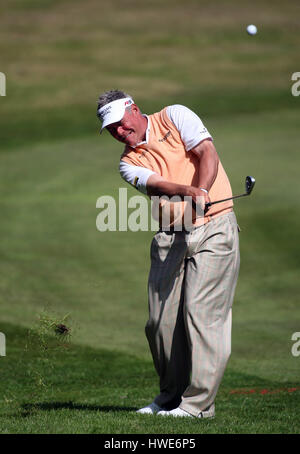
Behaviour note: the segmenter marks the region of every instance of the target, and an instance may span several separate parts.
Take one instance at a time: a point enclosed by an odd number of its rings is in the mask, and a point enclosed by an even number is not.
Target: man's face
[[[147,126],[147,119],[141,115],[139,108],[133,103],[130,110],[126,110],[124,115],[122,119],[118,122],[108,125],[106,128],[115,139],[127,145],[135,147],[137,144],[145,139],[146,130]]]

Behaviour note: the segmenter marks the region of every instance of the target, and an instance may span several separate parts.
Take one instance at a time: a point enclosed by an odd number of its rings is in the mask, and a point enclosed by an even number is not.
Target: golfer
[[[105,127],[113,137],[124,144],[125,148],[120,161],[120,174],[126,181],[148,196],[165,196],[160,205],[161,228],[154,236],[151,246],[151,266],[148,284],[149,318],[145,328],[155,367],[160,378],[160,392],[151,403],[137,412],[144,414],[157,414],[162,416],[207,418],[215,416],[215,398],[231,352],[231,332],[232,306],[239,270],[239,250],[238,227],[231,200],[214,205],[200,214],[193,204],[191,227],[185,228],[184,217],[188,203],[185,198],[189,196],[194,203],[202,199],[202,204],[233,196],[230,183],[214,146],[212,137],[200,119],[193,111],[181,105],[171,105],[152,115],[144,115],[130,95],[118,90],[104,92],[99,98],[97,114],[102,122],[101,132]],[[173,203],[170,198],[175,196],[179,199]],[[168,223],[164,211],[169,213]],[[182,228],[178,228],[180,220]]]

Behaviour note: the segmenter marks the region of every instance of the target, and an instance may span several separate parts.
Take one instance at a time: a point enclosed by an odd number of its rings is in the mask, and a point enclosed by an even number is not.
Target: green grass
[[[263,379],[255,375],[246,374],[229,369],[226,373],[218,395],[217,416],[214,420],[176,420],[171,422],[167,419],[153,416],[135,415],[135,409],[148,403],[150,397],[157,393],[156,379],[151,362],[134,355],[124,353],[117,350],[99,349],[69,345],[67,349],[57,350],[53,338],[49,337],[47,357],[37,345],[29,350],[24,343],[28,338],[28,332],[14,325],[4,324],[5,330],[10,341],[7,356],[4,360],[1,409],[0,422],[3,433],[56,433],[155,434],[197,434],[222,432],[226,434],[239,433],[295,433],[298,429],[298,408],[300,397],[300,392],[287,392],[294,384],[287,381],[282,390],[282,382]],[[19,352],[23,343],[24,353],[14,358],[13,352]],[[43,387],[37,383],[36,374],[44,379]],[[245,383],[248,390],[255,389],[256,393],[246,394]],[[267,389],[269,394],[260,394]]]
[[[288,392],[289,388],[299,388],[299,357],[292,357],[292,333],[300,331],[299,290],[299,147],[299,98],[291,96],[291,74],[299,70],[299,4],[291,0],[282,5],[280,1],[225,2],[215,0],[206,5],[202,1],[128,2],[125,12],[122,1],[63,1],[13,0],[1,11],[0,50],[2,59],[0,69],[7,77],[7,96],[0,99],[0,213],[0,298],[1,316],[0,331],[6,334],[7,356],[0,359],[0,433],[23,433],[299,433],[299,390]],[[127,187],[118,175],[118,161],[122,148],[105,133],[100,138],[95,110],[98,93],[111,88],[120,88],[132,94],[146,114],[159,110],[169,103],[183,103],[199,114],[214,137],[216,146],[235,193],[242,193],[245,175],[254,175],[258,181],[251,197],[236,202],[235,209],[240,227],[241,267],[234,305],[232,355],[217,397],[217,413],[214,421],[164,420],[136,415],[134,410],[150,402],[158,391],[158,383],[144,334],[147,317],[147,278],[152,232],[99,232],[96,228],[96,200],[102,195],[118,195],[119,187]],[[28,344],[28,331],[36,324],[37,316],[44,310],[64,315],[70,313],[74,328],[68,348],[56,348],[54,339],[49,336],[49,351]],[[255,38],[244,33],[247,23],[255,23],[260,31]],[[129,196],[138,194],[128,186]]]

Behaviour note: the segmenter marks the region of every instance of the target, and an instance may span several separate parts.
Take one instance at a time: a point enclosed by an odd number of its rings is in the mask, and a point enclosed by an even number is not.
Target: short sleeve
[[[212,137],[206,128],[201,120],[193,111],[186,107],[182,105],[173,105],[167,107],[167,114],[169,118],[173,123],[179,132],[186,149],[188,151],[192,149],[202,141],[206,139],[212,139]]]
[[[119,168],[121,176],[125,181],[132,185],[142,193],[147,194],[146,184],[148,179],[151,175],[155,173],[151,170],[146,168],[129,164],[121,160]]]

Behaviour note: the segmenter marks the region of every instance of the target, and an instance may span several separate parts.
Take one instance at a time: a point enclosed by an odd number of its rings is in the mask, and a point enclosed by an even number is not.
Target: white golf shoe
[[[140,409],[136,411],[136,413],[143,414],[155,414],[161,411],[163,409],[154,402],[153,402],[147,406]]]
[[[184,417],[208,418],[213,418],[215,415],[215,406],[213,403],[210,408],[207,410],[202,411],[196,416],[193,415],[178,407],[170,411],[159,411],[156,415],[163,416]]]
[[[194,416],[185,411],[178,407],[170,411],[160,411],[156,414],[158,415],[161,416],[165,416],[182,417],[192,417]]]

